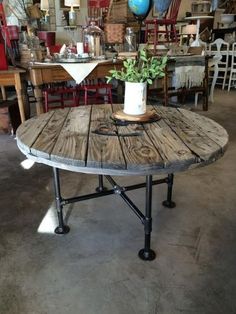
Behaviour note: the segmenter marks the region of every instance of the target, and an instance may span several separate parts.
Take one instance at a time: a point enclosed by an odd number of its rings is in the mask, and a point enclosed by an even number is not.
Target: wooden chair
[[[43,89],[44,105],[44,111],[47,112],[50,110],[52,110],[60,108],[70,107],[74,107],[79,105],[79,101],[77,93],[77,87],[63,86],[54,86],[53,84],[48,86]]]
[[[83,100],[84,105],[88,105],[90,101],[92,104],[107,103],[113,104],[112,93],[112,84],[106,83],[101,79],[96,79],[98,80],[85,80],[77,87],[78,91],[78,95],[79,103],[81,103],[81,95],[82,93],[84,99]]]
[[[154,45],[154,51],[156,51],[156,47],[160,41],[159,42],[159,37],[164,35],[164,39],[162,43],[178,42],[178,36],[176,27],[176,23],[179,9],[181,2],[181,0],[172,0],[171,4],[167,12],[165,17],[161,19],[157,18],[150,20],[145,20],[145,42],[150,44],[150,43]],[[164,29],[159,28],[163,25]]]
[[[88,13],[89,21],[93,21],[96,20],[99,26],[103,26],[105,18],[106,18],[108,11],[110,3],[110,0],[88,0]]]
[[[90,100],[97,104],[103,102],[104,104],[104,96],[112,104],[112,84],[108,84],[99,79],[95,80],[84,80],[78,87],[79,102],[81,98],[81,93],[83,96],[83,101],[86,106]],[[88,13],[89,21],[96,21],[96,25],[103,27],[112,0],[88,0]]]

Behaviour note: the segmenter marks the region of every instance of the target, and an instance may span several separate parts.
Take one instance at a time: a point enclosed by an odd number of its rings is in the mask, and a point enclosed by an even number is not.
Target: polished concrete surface
[[[20,165],[25,158],[18,149],[14,137],[4,135],[0,135],[0,308],[0,314],[159,314],[185,313],[190,314],[236,314],[236,122],[236,90],[229,92],[216,90],[214,104],[210,104],[209,112],[203,113],[200,106],[198,112],[214,119],[226,128],[230,136],[228,149],[224,157],[209,166],[175,175],[174,197],[177,204],[177,208],[171,209],[164,208],[161,204],[166,195],[166,186],[154,186],[152,247],[157,253],[157,259],[151,262],[144,262],[137,257],[137,252],[143,245],[143,227],[136,217],[117,195],[81,202],[66,207],[66,215],[71,229],[70,233],[64,236],[55,235],[53,231],[56,224],[53,199],[52,170],[46,166],[35,163],[28,171]],[[98,180],[95,176],[63,172],[62,177],[63,191],[65,197],[79,193],[93,192]],[[129,192],[142,209],[144,204],[144,190]],[[118,178],[120,183],[139,182],[142,178]]]

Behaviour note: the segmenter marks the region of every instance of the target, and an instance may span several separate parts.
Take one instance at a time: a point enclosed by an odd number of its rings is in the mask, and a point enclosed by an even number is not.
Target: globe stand
[[[139,14],[137,14],[137,6],[135,6],[133,2],[136,0],[128,0],[128,4],[130,9],[133,14],[139,25],[138,43],[138,49],[141,42],[141,32],[142,24],[143,20],[147,17],[153,5],[153,0],[149,0],[149,3],[147,9],[146,7],[146,11],[144,11]],[[148,0],[142,0],[141,1],[142,2],[146,5]],[[139,1],[139,6],[138,6],[139,8],[142,7],[142,3],[141,2],[140,4],[140,0]]]

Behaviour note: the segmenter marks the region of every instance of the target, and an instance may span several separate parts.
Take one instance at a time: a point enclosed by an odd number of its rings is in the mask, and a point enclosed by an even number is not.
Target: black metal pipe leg
[[[54,181],[54,186],[55,196],[56,206],[58,218],[58,223],[59,223],[58,227],[55,228],[54,232],[57,234],[65,234],[69,232],[70,228],[66,225],[64,224],[63,213],[63,209],[61,193],[60,188],[59,169],[53,167]]]
[[[148,260],[150,261],[155,259],[156,255],[154,251],[150,248],[151,241],[152,221],[152,176],[150,176],[152,175],[146,176],[146,200],[145,217],[143,222],[144,224],[145,239],[144,242],[144,248],[139,251],[139,257],[143,260]]]
[[[167,189],[167,200],[163,201],[163,206],[170,208],[174,208],[176,205],[176,203],[172,201],[172,195],[173,185],[174,175],[172,174],[168,174],[167,183],[168,188]]]
[[[97,193],[98,192],[102,192],[107,190],[108,189],[104,187],[103,176],[104,175],[98,175],[99,186],[96,188]]]

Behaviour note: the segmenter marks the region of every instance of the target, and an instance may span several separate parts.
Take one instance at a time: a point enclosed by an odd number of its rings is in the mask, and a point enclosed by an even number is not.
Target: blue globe
[[[150,8],[150,1],[146,0],[128,0],[128,5],[132,13],[136,15],[137,16],[145,16],[148,12]]]

